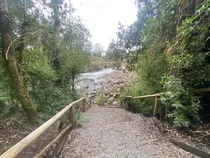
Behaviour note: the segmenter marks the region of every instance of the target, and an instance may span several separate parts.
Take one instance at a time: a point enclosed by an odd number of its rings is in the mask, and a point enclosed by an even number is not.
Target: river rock
[[[112,103],[115,99],[113,98],[115,97],[110,97],[108,100],[108,102]]]
[[[89,94],[91,94],[91,96],[96,96],[96,91],[93,91]]]
[[[117,98],[118,96],[117,92],[116,94],[115,92],[113,95],[114,98]]]
[[[115,101],[111,104],[116,105],[118,104],[117,101]]]

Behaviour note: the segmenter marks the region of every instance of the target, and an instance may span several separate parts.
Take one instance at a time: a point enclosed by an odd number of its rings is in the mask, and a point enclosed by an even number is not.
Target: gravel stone
[[[77,158],[185,158],[196,157],[191,154],[182,150],[171,143],[164,138],[159,131],[150,118],[143,118],[138,114],[134,114],[123,109],[119,108],[111,108],[94,106],[87,110],[84,114],[85,122],[81,128],[77,128],[73,130],[70,134],[66,145],[63,151],[62,156],[64,158],[74,157]]]

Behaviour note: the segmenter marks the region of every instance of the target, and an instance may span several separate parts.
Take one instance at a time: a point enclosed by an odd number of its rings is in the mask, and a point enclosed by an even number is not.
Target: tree
[[[23,80],[19,73],[19,72],[15,55],[15,50],[13,44],[12,46],[13,40],[12,35],[13,37],[13,35],[10,22],[9,19],[7,3],[7,0],[2,0],[0,3],[0,23],[1,21],[0,30],[2,42],[2,51],[4,58],[6,61],[6,63],[8,71],[11,75],[12,81],[13,79],[13,84],[17,91],[18,98],[27,116],[30,123],[33,124],[37,123],[37,114],[36,109],[32,102],[31,98],[27,89],[26,85],[25,85]]]
[[[53,20],[54,37],[54,42],[53,59],[53,66],[55,70],[59,70],[60,68],[59,58],[60,52],[60,34],[61,24],[60,17],[61,11],[60,11],[62,7],[63,0],[51,0],[51,4],[50,4],[52,8],[53,12],[53,16],[52,14]]]
[[[93,52],[95,55],[102,56],[103,48],[103,47],[100,43],[96,43],[93,47]]]

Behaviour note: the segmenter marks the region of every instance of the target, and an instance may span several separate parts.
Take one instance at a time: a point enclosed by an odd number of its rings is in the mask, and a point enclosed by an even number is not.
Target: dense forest
[[[158,115],[162,119],[178,127],[193,127],[196,123],[200,123],[209,118],[209,93],[199,93],[209,91],[210,79],[210,58],[209,54],[210,40],[210,34],[209,30],[210,26],[210,0],[136,0],[135,3],[138,9],[137,20],[128,27],[119,22],[117,38],[112,40],[107,50],[106,55],[108,59],[114,60],[116,64],[126,60],[128,70],[136,72],[139,81],[134,86],[125,88],[121,91],[122,96],[129,95],[135,96],[144,95],[162,92],[160,97],[161,109]],[[27,0],[1,0],[0,5],[0,35],[1,40],[0,47],[1,54],[0,59],[0,119],[12,117],[27,119],[32,124],[44,121],[56,113],[66,105],[78,97],[75,88],[75,80],[78,74],[82,73],[90,64],[91,49],[90,34],[80,18],[74,14],[74,9],[70,2],[59,0],[39,1]],[[153,100],[147,99],[148,100],[135,101],[137,111],[147,115],[151,115],[153,107]],[[95,45],[96,49],[103,51],[100,45]],[[94,61],[97,63],[98,57]]]
[[[193,127],[197,123],[202,123],[203,120],[209,120],[209,94],[204,92],[209,91],[210,77],[210,58],[209,54],[210,48],[210,35],[209,31],[210,25],[210,9],[210,0],[154,0],[136,0],[136,4],[138,7],[138,13],[136,22],[127,27],[120,23],[119,22],[118,34],[118,38],[112,41],[107,51],[108,58],[114,58],[119,61],[126,59],[129,70],[134,70],[137,72],[139,81],[136,85],[122,90],[123,96],[128,95],[136,96],[157,93],[161,92],[160,102],[162,106],[159,113],[161,118],[178,127]],[[153,100],[146,99],[148,100],[135,101],[137,111],[141,112],[147,115],[151,115],[153,107]],[[166,92],[173,92],[170,94]]]
[[[1,63],[0,72],[0,116],[2,119],[12,117],[23,118],[27,118],[31,124],[36,124],[39,120],[44,121],[53,115],[77,97],[74,87],[74,81],[77,74],[81,73],[89,62],[88,53],[91,45],[89,40],[90,34],[88,30],[84,25],[79,17],[74,14],[74,9],[72,5],[61,0],[42,1],[22,0],[1,0],[0,5],[0,23],[1,43],[0,47],[1,55],[0,59]]]

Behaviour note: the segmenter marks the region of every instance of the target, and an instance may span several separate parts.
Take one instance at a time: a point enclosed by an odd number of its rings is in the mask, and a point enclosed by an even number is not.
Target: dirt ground
[[[182,150],[174,145],[162,136],[160,132],[151,119],[142,117],[138,114],[134,114],[127,111],[121,108],[113,108],[94,106],[84,113],[85,122],[82,127],[83,128],[78,128],[72,131],[70,135],[66,146],[63,151],[62,156],[63,158],[76,157],[92,158],[97,157],[97,158],[106,157],[108,158],[113,157],[123,157],[158,158],[192,158],[196,157],[196,156]]]

